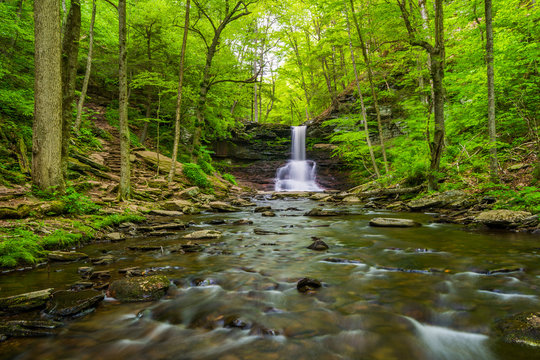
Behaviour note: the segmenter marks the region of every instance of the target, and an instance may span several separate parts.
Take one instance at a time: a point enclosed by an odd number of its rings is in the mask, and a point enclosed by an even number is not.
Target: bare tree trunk
[[[130,137],[128,123],[128,102],[127,79],[127,59],[126,36],[126,0],[118,0],[119,27],[119,118],[121,170],[119,191],[118,196],[119,200],[126,200],[130,198],[131,194],[131,190],[130,177],[131,173],[130,168]]]
[[[494,59],[493,52],[493,37],[492,14],[492,0],[485,0],[486,41],[486,52],[487,74],[488,106],[488,125],[490,145],[489,152],[490,150],[490,174],[493,181],[498,183],[497,143],[495,109],[495,97],[494,74],[494,67],[493,63]]]
[[[190,4],[190,0],[186,0],[185,18],[185,22],[183,38],[181,50],[180,60],[179,79],[177,97],[176,107],[175,124],[175,133],[171,168],[168,177],[168,181],[171,182],[172,181],[176,171],[176,162],[177,160],[180,135],[181,105],[182,101],[182,90],[184,74],[185,59],[185,55],[187,43],[188,30],[189,26]]]
[[[74,130],[78,133],[80,129],[82,120],[82,112],[85,99],[87,92],[89,80],[91,72],[92,61],[94,33],[94,28],[96,12],[96,0],[93,0],[93,5],[90,25],[89,34],[89,41],[86,68],[81,92],[77,106],[77,112]]]
[[[366,141],[369,151],[372,162],[377,178],[380,178],[380,174],[373,150],[373,149],[369,135],[367,116],[366,110],[360,86],[360,82],[357,70],[355,58],[354,51],[352,43],[350,27],[350,23],[348,13],[347,5],[345,2],[345,11],[349,44],[351,55],[351,59],[353,66],[357,88],[361,105],[361,108],[366,138]]]
[[[62,95],[63,99],[62,110],[62,171],[65,179],[67,177],[67,173],[70,139],[71,135],[73,106],[75,98],[75,85],[77,72],[81,17],[80,0],[72,0],[68,16],[64,28],[64,34],[62,44]]]
[[[357,18],[355,13],[353,0],[350,0],[351,10],[353,19],[357,32],[361,45],[363,57],[367,68],[368,80],[369,80],[371,92],[377,120],[379,137],[380,143],[385,169],[386,174],[389,174],[389,170],[385,146],[380,111],[377,96],[374,85],[373,80],[373,72],[370,59],[367,50]]]
[[[46,191],[57,190],[64,191],[64,180],[61,165],[62,137],[62,89],[61,66],[61,52],[60,3],[56,0],[39,0],[34,2],[35,44],[35,90],[32,160],[32,183],[40,189]]]

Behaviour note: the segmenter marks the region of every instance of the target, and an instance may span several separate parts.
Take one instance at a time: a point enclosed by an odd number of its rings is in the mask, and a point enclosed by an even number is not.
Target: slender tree
[[[497,149],[497,144],[495,110],[495,98],[494,75],[494,71],[493,40],[492,11],[492,0],[485,0],[486,41],[486,53],[487,75],[488,108],[488,125],[490,148],[489,146],[490,158],[490,174],[493,181],[498,183],[498,172]]]
[[[131,194],[130,173],[130,137],[128,123],[128,107],[127,74],[127,59],[126,36],[126,0],[118,0],[119,29],[119,117],[121,170],[120,179],[120,183],[118,197],[121,200],[129,199]]]
[[[429,55],[431,59],[430,77],[433,83],[433,94],[434,126],[433,139],[429,138],[430,160],[430,167],[428,175],[428,190],[437,190],[437,173],[439,172],[440,162],[444,148],[445,131],[444,110],[444,88],[443,84],[445,56],[443,18],[443,0],[435,0],[434,5],[435,9],[434,28],[434,45],[425,39],[420,39],[418,35],[418,29],[413,27],[411,20],[411,14],[406,0],[396,0],[401,11],[402,17],[409,36],[409,43],[413,46],[418,46],[423,48]]]
[[[350,26],[350,22],[348,12],[347,4],[345,2],[345,10],[347,29],[348,36],[349,42],[349,46],[351,54],[351,61],[352,61],[356,84],[361,106],[361,110],[362,114],[366,141],[375,173],[378,179],[380,177],[380,173],[376,161],[374,153],[369,134],[369,130],[368,126],[367,115],[364,101],[360,86],[360,82],[358,74],[352,41],[351,34]]]
[[[62,93],[61,58],[60,3],[56,0],[35,0],[34,5],[34,14],[35,60],[34,113],[32,159],[32,178],[33,184],[42,190],[48,190],[55,189],[63,191],[64,187],[64,179],[61,166],[62,136]]]
[[[62,110],[62,170],[65,178],[67,174],[68,161],[73,115],[73,107],[75,99],[75,86],[77,71],[79,44],[81,21],[81,13],[80,0],[72,0],[68,16],[64,25],[62,45],[62,95],[63,99]]]
[[[389,174],[389,169],[382,127],[381,117],[379,104],[377,96],[375,89],[373,78],[373,71],[369,55],[367,51],[367,47],[363,38],[362,32],[356,15],[354,5],[354,1],[350,0],[351,12],[353,21],[355,25],[360,42],[362,53],[365,63],[367,69],[367,73],[374,107],[375,108],[377,121],[380,144],[386,173]]]
[[[91,72],[93,51],[94,35],[94,28],[96,13],[96,0],[93,0],[91,19],[89,31],[89,39],[87,59],[86,66],[85,74],[82,87],[81,92],[77,106],[77,113],[74,128],[75,132],[79,132],[81,124],[82,118],[82,111],[88,89],[88,85]]]
[[[179,76],[177,98],[176,104],[175,123],[175,132],[173,149],[172,154],[172,162],[170,171],[168,176],[168,180],[170,183],[173,179],[176,170],[176,166],[180,136],[181,109],[182,97],[182,89],[184,76],[185,58],[189,25],[190,5],[190,0],[186,0],[185,16],[184,27],[184,31],[181,50]]]

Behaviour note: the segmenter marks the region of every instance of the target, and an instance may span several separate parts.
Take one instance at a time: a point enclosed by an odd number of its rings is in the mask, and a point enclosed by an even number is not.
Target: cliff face
[[[290,126],[279,124],[258,124],[250,123],[245,126],[244,131],[235,133],[231,139],[218,141],[213,144],[214,159],[222,163],[224,170],[234,175],[240,182],[260,190],[270,191],[274,189],[274,180],[277,169],[285,164],[290,157],[291,145],[291,133]],[[348,180],[348,173],[345,163],[332,156],[333,145],[317,143],[308,148],[307,158],[317,163],[317,181],[324,189],[345,189],[350,187]],[[314,138],[307,138],[308,145],[321,140]]]

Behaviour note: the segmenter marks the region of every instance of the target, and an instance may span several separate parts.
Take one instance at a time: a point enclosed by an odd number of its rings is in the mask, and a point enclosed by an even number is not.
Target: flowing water
[[[494,320],[516,312],[539,310],[540,267],[537,236],[504,232],[467,232],[456,226],[431,223],[432,216],[424,214],[401,214],[363,209],[359,206],[335,207],[348,213],[338,217],[312,218],[302,215],[320,204],[307,199],[269,200],[260,198],[257,205],[271,205],[278,215],[270,219],[250,210],[229,214],[204,214],[182,218],[195,223],[190,228],[167,237],[129,239],[122,243],[94,244],[81,249],[92,257],[108,253],[118,258],[112,265],[96,266],[96,270],[112,269],[113,279],[122,277],[115,270],[133,266],[155,270],[168,276],[175,283],[165,298],[157,302],[121,304],[108,297],[92,314],[68,321],[58,336],[32,339],[11,339],[0,345],[0,359],[258,359],[379,359],[383,360],[462,359],[532,359],[540,357],[540,351],[499,343],[489,330]],[[0,276],[1,296],[53,287],[61,290],[80,280],[76,268],[85,264],[56,264],[30,272],[18,272]],[[205,251],[198,253],[183,254],[167,252],[168,247],[184,242],[182,235],[197,229],[218,229],[225,235],[218,242],[204,241]],[[405,229],[368,227],[369,219],[380,216],[410,218],[423,223],[422,227]],[[324,286],[313,293],[299,293],[296,288],[297,281],[304,277],[320,279]],[[140,252],[125,250],[133,244],[161,244],[164,251]],[[329,250],[320,252],[307,249],[313,235],[329,244]],[[254,225],[235,226],[230,223],[241,218],[253,219]],[[225,219],[225,225],[209,225],[210,220]],[[262,230],[278,233],[261,236]]]
[[[275,182],[275,191],[323,191],[316,182],[316,163],[310,160],[306,160],[305,140],[306,138],[306,126],[293,126],[291,129],[292,142],[291,151],[291,158],[285,166],[281,167],[277,170]]]

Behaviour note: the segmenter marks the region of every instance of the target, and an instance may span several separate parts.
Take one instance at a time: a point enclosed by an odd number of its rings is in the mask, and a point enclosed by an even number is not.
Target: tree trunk
[[[61,66],[61,52],[60,3],[56,0],[38,0],[34,2],[35,42],[35,88],[32,160],[32,178],[33,184],[42,190],[48,191],[55,190],[64,191],[64,180],[61,167],[62,135],[62,89]]]
[[[131,194],[130,173],[130,137],[128,123],[128,102],[127,79],[127,59],[126,36],[126,0],[119,0],[118,4],[119,24],[119,118],[121,171],[120,172],[120,183],[118,196],[119,200],[124,200],[129,199]]]
[[[307,89],[307,87],[304,74],[303,63],[301,59],[298,47],[298,44],[296,40],[293,36],[292,34],[288,34],[289,38],[290,41],[295,53],[297,63],[300,73],[302,86],[304,93],[306,103],[305,112],[306,116],[306,120],[309,120],[311,116],[310,115],[309,110],[310,102],[310,98]]]
[[[486,41],[486,52],[487,74],[488,106],[488,124],[490,147],[489,146],[490,154],[490,174],[493,182],[498,182],[498,172],[497,151],[497,147],[496,143],[497,139],[496,132],[495,105],[494,69],[493,60],[494,62],[493,49],[493,37],[492,14],[492,0],[485,0]]]
[[[184,74],[185,60],[185,55],[187,43],[188,30],[189,26],[190,4],[190,0],[187,0],[186,2],[184,31],[181,50],[180,61],[179,77],[177,97],[176,107],[175,122],[175,133],[171,168],[168,177],[168,181],[171,182],[172,181],[176,171],[176,162],[177,160],[180,135],[181,105],[182,101],[182,90]]]
[[[360,101],[365,133],[366,137],[366,141],[369,151],[372,162],[377,178],[380,178],[380,174],[373,150],[371,142],[369,135],[369,130],[368,126],[366,109],[364,104],[363,97],[360,86],[360,82],[357,70],[354,52],[351,35],[350,24],[347,6],[345,2],[345,10],[347,29],[348,34],[349,44],[351,55],[351,59],[353,66],[357,88],[358,93]]]
[[[368,55],[366,45],[363,39],[362,33],[355,13],[354,5],[353,0],[350,0],[351,10],[353,19],[357,32],[361,45],[363,57],[366,65],[368,77],[369,82],[374,106],[376,113],[380,143],[385,169],[386,174],[389,174],[389,170],[385,146],[380,112],[377,96],[374,85],[373,80],[373,71],[371,65],[370,59]]]
[[[81,18],[80,0],[72,0],[68,16],[64,28],[62,46],[62,96],[63,98],[62,111],[62,171],[65,179],[67,177],[67,173],[69,150],[70,137],[71,137],[73,106],[75,99],[75,87],[77,71]]]
[[[77,106],[77,114],[75,123],[74,130],[78,133],[80,129],[82,120],[82,112],[85,99],[87,92],[89,80],[91,72],[92,61],[94,33],[94,28],[96,12],[96,2],[97,1],[93,0],[93,5],[90,25],[89,34],[89,43],[86,66],[85,74],[82,88],[81,92]]]

